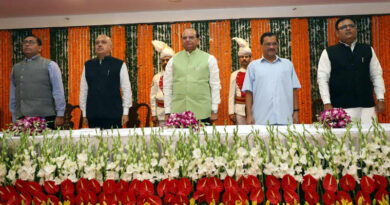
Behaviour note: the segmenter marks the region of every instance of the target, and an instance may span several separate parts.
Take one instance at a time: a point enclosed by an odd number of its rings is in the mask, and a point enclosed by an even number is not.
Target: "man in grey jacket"
[[[40,39],[33,35],[29,35],[22,41],[22,49],[25,56],[24,60],[14,65],[11,74],[10,99],[10,111],[12,114],[13,122],[24,117],[41,117],[46,119],[49,128],[54,128],[63,125],[64,121],[65,101],[64,91],[62,81],[61,72],[58,66],[55,62],[40,56],[42,43]]]

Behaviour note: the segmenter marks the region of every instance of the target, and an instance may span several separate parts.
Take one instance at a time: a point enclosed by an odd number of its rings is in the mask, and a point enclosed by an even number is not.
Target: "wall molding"
[[[326,16],[353,15],[390,14],[390,2],[382,3],[366,3],[344,4],[309,5],[297,6],[262,7],[240,8],[211,9],[191,10],[157,11],[138,12],[116,13],[94,14],[72,15],[48,16],[27,17],[7,18],[0,18],[0,29],[40,28],[51,27],[66,27],[81,26],[104,25],[132,24],[189,21],[217,20],[228,19],[263,18],[280,18],[303,17]]]

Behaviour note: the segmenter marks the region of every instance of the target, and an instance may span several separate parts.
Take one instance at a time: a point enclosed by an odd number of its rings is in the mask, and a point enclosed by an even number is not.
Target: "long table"
[[[315,138],[316,143],[324,144],[324,142],[321,136],[328,131],[311,124],[295,124],[297,125],[285,126],[272,126],[252,125],[230,126],[207,126],[198,133],[201,141],[203,140],[206,135],[210,136],[216,133],[220,134],[221,138],[221,143],[225,143],[227,138],[229,144],[232,143],[233,136],[237,135],[243,139],[247,137],[251,146],[255,134],[263,139],[266,144],[268,143],[270,134],[276,135],[283,141],[285,135],[291,132],[304,136],[312,143],[314,143],[313,138]],[[50,136],[55,135],[59,137],[66,138],[71,137],[73,141],[77,143],[77,141],[85,137],[89,137],[91,145],[97,143],[97,139],[96,136],[102,136],[103,138],[107,138],[108,144],[111,137],[120,137],[122,142],[124,143],[128,142],[129,138],[135,140],[135,136],[144,136],[146,143],[149,144],[151,135],[157,135],[164,139],[171,139],[175,143],[182,137],[188,136],[190,133],[188,129],[159,128],[148,128],[136,128],[118,129],[106,130],[90,129],[68,130],[63,130],[54,132],[48,135]],[[359,143],[358,139],[359,135],[363,134],[372,133],[373,129],[366,125],[362,125],[361,130],[354,125],[348,132],[354,140],[354,145],[358,148]],[[335,128],[331,130],[334,135],[338,137],[344,136],[347,131],[347,128]],[[387,141],[390,141],[390,124],[380,124],[383,129],[383,133],[386,135]],[[20,138],[18,137],[12,137],[13,144],[17,144]],[[43,139],[43,136],[39,135],[34,138],[38,142]]]

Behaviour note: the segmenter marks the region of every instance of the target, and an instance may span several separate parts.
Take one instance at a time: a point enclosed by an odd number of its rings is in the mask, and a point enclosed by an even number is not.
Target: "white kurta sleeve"
[[[83,117],[86,117],[86,107],[88,91],[88,86],[85,75],[85,66],[84,66],[82,74],[80,83],[80,87],[79,102],[80,108],[82,112]]]
[[[236,77],[238,72],[236,71],[232,73],[230,79],[229,95],[228,102],[228,114],[231,115],[235,113],[234,109],[235,107],[235,99],[236,93],[235,95],[236,89]]]
[[[370,78],[373,84],[375,93],[378,100],[379,99],[384,99],[385,88],[383,76],[382,77],[383,73],[380,63],[372,47],[371,49],[372,51],[372,57],[370,63]]]
[[[128,115],[129,109],[132,105],[132,95],[131,86],[129,78],[129,76],[126,64],[124,63],[123,62],[120,72],[120,85],[122,92],[122,99],[123,115]]]
[[[173,58],[171,58],[168,62],[164,73],[163,82],[164,101],[165,114],[170,114],[171,112],[172,90],[173,92],[173,74],[172,70]]]
[[[157,104],[156,102],[157,100],[156,96],[157,98],[158,86],[159,86],[156,80],[157,76],[158,77],[157,73],[153,78],[151,86],[150,99],[151,110],[152,116],[157,116],[157,110],[156,106]]]
[[[220,97],[220,93],[221,85],[219,75],[219,70],[216,58],[213,56],[211,54],[208,60],[208,63],[210,75],[209,83],[211,88],[211,95],[212,111],[214,112],[218,112],[218,106],[221,101]]]
[[[321,55],[318,66],[317,77],[317,82],[319,86],[319,90],[320,92],[321,98],[324,104],[329,104],[331,103],[330,99],[329,86],[329,81],[331,69],[331,66],[329,58],[326,50],[324,50]]]

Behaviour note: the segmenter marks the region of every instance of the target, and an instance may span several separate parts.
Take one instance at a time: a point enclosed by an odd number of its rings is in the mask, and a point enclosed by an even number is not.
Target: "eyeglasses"
[[[33,45],[37,43],[37,42],[33,40],[25,40],[21,43],[24,45],[28,45],[26,44]]]
[[[348,27],[351,28],[356,28],[356,25],[354,24],[347,24],[349,25],[344,25],[339,27],[338,30],[344,30],[348,28]]]

